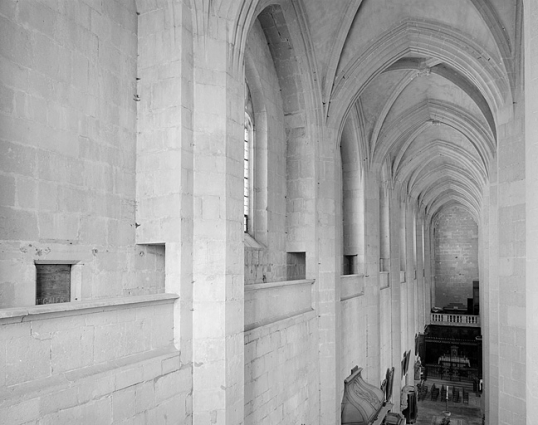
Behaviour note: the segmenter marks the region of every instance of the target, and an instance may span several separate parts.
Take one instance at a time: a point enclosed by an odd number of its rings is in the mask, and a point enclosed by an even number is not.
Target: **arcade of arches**
[[[412,373],[401,376],[402,354],[415,354],[415,338],[430,323],[432,307],[464,302],[472,296],[472,280],[479,280],[484,389],[481,408],[489,425],[533,424],[538,416],[538,367],[532,357],[538,350],[538,35],[538,2],[517,0],[1,0],[0,15],[0,422],[8,424],[338,424],[345,379],[357,364],[365,380],[378,387],[388,368],[395,368],[392,402],[399,411],[401,387],[413,383]]]

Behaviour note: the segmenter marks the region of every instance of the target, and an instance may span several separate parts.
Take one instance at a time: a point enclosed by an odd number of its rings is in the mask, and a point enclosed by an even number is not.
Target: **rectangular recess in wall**
[[[344,258],[342,275],[350,275],[357,274],[358,264],[357,265],[358,255],[344,255]]]
[[[69,302],[71,299],[71,264],[36,264],[36,305]]]
[[[306,278],[306,252],[287,252],[287,280],[298,280]]]

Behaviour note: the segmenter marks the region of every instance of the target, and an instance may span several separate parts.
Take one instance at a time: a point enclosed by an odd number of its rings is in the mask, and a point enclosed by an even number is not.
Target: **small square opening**
[[[69,302],[71,298],[71,264],[36,264],[36,305],[60,303]]]
[[[306,252],[287,252],[287,280],[300,280],[306,278]]]
[[[344,255],[343,268],[343,275],[349,275],[358,274],[358,266],[357,262],[358,256],[356,255]]]

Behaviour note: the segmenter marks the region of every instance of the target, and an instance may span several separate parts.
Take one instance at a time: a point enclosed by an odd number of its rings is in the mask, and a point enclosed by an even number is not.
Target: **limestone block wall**
[[[308,312],[312,310],[312,288],[313,280],[299,280],[295,281],[290,281],[273,283],[250,285],[245,286],[244,312],[245,318],[245,330],[249,330],[294,316]]]
[[[164,284],[163,247],[135,249],[135,178],[137,17],[134,1],[111,1],[103,2],[64,1],[60,2],[4,2],[0,11],[0,184],[2,190],[0,204],[0,307],[29,306],[35,303],[35,261],[77,263],[81,299],[161,292]]]
[[[173,347],[172,310],[177,296],[163,294],[102,301],[90,301],[51,306],[3,309],[0,314],[0,422],[12,425],[27,424],[113,424],[129,422],[142,423],[184,423],[191,414],[188,405],[192,384],[192,373],[189,367],[181,364],[178,351]]]
[[[387,285],[380,290],[379,306],[380,318],[379,316],[380,348],[379,352],[380,360],[380,366],[382,372],[393,366],[391,356],[391,324],[392,314],[391,309],[391,289]]]
[[[286,138],[284,130],[284,113],[280,86],[272,56],[263,29],[257,19],[250,31],[245,52],[245,67],[246,81],[250,90],[254,112],[254,148],[253,157],[255,162],[252,195],[253,203],[250,234],[256,243],[245,244],[245,283],[273,282],[286,280]]]
[[[319,336],[317,316],[315,310],[245,332],[245,425],[272,424],[318,424],[319,402],[318,340]]]
[[[341,276],[342,284],[346,280],[350,280],[354,281],[356,290],[347,294],[341,294],[341,344],[340,375],[337,381],[343,395],[343,387],[344,379],[350,374],[350,370],[355,366],[366,368],[367,362],[367,351],[366,347],[367,335],[366,298],[364,295],[364,276],[351,276]],[[364,378],[368,380],[369,377],[365,375]],[[374,382],[377,383],[377,375]]]
[[[472,298],[472,280],[478,280],[478,227],[472,216],[464,208],[453,207],[440,213],[436,221],[435,234],[435,276],[436,294],[435,305],[442,307],[455,302],[467,305],[467,298]]]
[[[192,38],[189,12],[180,3],[162,2],[138,2],[138,59],[136,64],[137,126],[136,161],[137,243],[153,243],[176,242],[180,234],[187,240],[189,230],[185,229],[192,215],[192,135],[193,83]],[[198,214],[209,214],[215,205],[206,205]]]

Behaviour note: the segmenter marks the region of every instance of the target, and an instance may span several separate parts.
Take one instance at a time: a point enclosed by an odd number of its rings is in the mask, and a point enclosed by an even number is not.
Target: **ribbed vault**
[[[346,148],[342,152],[360,152],[360,166],[379,174],[386,165],[390,182],[399,184],[401,197],[415,200],[429,219],[441,208],[456,202],[468,208],[471,213],[478,217],[482,200],[482,190],[488,182],[491,162],[497,153],[497,127],[512,113],[514,78],[513,70],[517,68],[519,35],[513,23],[513,16],[501,7],[499,1],[471,0],[407,0],[403,2],[345,0],[337,2],[318,0],[260,0],[242,3],[236,11],[226,7],[227,1],[216,2],[237,24],[237,31],[229,34],[232,45],[242,47],[245,29],[260,11],[273,4],[282,8],[298,28],[289,34],[297,46],[304,46],[302,64],[315,96],[323,102],[323,111],[316,104],[309,108],[306,97],[306,110],[313,109],[327,126],[342,135],[345,125],[354,129],[355,138],[346,136],[342,143],[358,143],[358,148]]]
[[[394,187],[399,187],[401,199],[416,202],[428,221],[443,208],[456,204],[465,207],[479,223],[483,189],[489,180],[491,161],[495,158],[497,147],[497,129],[501,115],[511,108],[512,102],[510,69],[514,66],[508,53],[512,43],[508,33],[500,34],[502,20],[491,7],[484,8],[480,1],[457,1],[459,7],[468,9],[457,12],[461,22],[455,23],[456,16],[445,10],[447,18],[438,13],[425,14],[423,1],[406,1],[406,8],[402,8],[403,16],[394,17],[394,11],[385,12],[382,4],[364,1],[357,7],[355,19],[349,25],[345,38],[341,33],[338,39],[342,43],[337,64],[332,51],[324,91],[331,94],[326,107],[328,124],[341,127],[351,115],[356,124],[357,109],[363,113],[362,138],[356,142],[365,145],[361,150],[368,153],[367,167],[378,174],[385,168]],[[376,29],[360,15],[366,10],[386,24]],[[472,20],[477,27],[465,26],[464,13],[476,14],[479,9],[480,20]],[[365,42],[358,37],[367,37],[376,32],[376,37]],[[370,34],[365,33],[364,28],[370,28]]]

